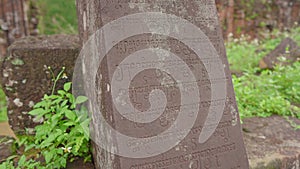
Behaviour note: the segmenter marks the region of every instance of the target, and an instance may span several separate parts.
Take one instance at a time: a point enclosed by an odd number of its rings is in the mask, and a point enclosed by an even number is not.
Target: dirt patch
[[[7,136],[11,137],[16,138],[15,134],[14,133],[11,129],[8,123],[9,122],[2,122],[4,123],[0,123],[0,136]]]
[[[299,168],[300,152],[300,130],[295,130],[291,125],[285,118],[277,116],[273,116],[268,118],[253,118],[245,119],[243,124],[244,134],[244,139],[246,147],[251,168],[254,169],[262,169],[269,168],[282,169],[286,169]],[[300,124],[300,120],[291,118],[292,121],[297,124]]]

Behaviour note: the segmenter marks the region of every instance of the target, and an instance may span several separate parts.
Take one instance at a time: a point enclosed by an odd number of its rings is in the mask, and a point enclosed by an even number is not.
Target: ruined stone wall
[[[1,42],[1,49],[2,47],[1,54],[4,55],[5,53],[5,47],[6,47],[12,43],[16,38],[19,38],[26,35],[27,33],[27,28],[26,24],[27,24],[25,13],[24,1],[22,0],[18,1],[10,0],[12,1],[6,0],[1,0],[0,3],[0,22],[1,30],[0,34]]]
[[[271,31],[276,28],[283,30],[287,30],[292,28],[296,26],[300,21],[300,0],[277,0],[259,1],[237,0],[216,0],[217,5],[218,7],[220,20],[223,24],[223,33],[225,37],[232,33],[236,37],[242,34],[248,34],[254,38],[259,36],[259,32],[264,31]]]
[[[17,39],[25,36],[29,34],[28,22],[27,13],[29,7],[29,3],[28,0],[0,0],[0,59],[4,57],[6,53],[6,48],[11,44]]]

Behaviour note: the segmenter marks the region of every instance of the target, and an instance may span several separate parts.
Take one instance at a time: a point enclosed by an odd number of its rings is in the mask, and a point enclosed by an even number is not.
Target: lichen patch
[[[17,98],[13,101],[16,106],[21,107],[24,105],[23,102],[21,102],[19,98]]]

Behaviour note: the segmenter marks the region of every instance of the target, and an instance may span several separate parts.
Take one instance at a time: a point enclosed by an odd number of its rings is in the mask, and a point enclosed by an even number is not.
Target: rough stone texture
[[[285,118],[277,116],[273,116],[268,118],[253,118],[245,119],[243,124],[244,134],[244,139],[247,151],[251,169],[299,169],[300,165],[300,130],[295,130],[291,125]],[[300,120],[290,118],[291,121],[296,124],[300,125]]]
[[[223,34],[226,39],[229,34],[233,34],[236,38],[243,34],[251,35],[252,38],[261,37],[261,31],[271,31],[274,29],[278,29],[283,30],[290,29],[296,26],[300,23],[300,2],[297,0],[282,0],[262,1],[258,1],[260,0],[248,2],[244,1],[232,0],[215,0],[217,4],[220,21],[222,22]],[[94,23],[90,25],[88,25],[88,29],[99,26],[102,22],[100,17],[101,13],[98,13]],[[87,38],[87,32],[80,31],[82,37]],[[98,9],[101,8],[100,3],[95,3]],[[86,14],[91,15],[91,12]],[[78,22],[81,24],[82,20]],[[253,15],[255,12],[255,16]],[[86,17],[89,18],[89,16]]]
[[[49,36],[29,37],[18,40],[9,47],[8,51],[8,55],[3,63],[3,69],[2,73],[3,79],[2,85],[8,100],[8,112],[9,122],[12,128],[16,133],[23,132],[25,128],[32,128],[39,122],[35,123],[31,116],[27,115],[28,111],[32,110],[32,106],[42,98],[44,94],[51,92],[52,82],[52,78],[51,74],[47,68],[50,66],[56,76],[61,71],[62,67],[66,68],[66,74],[68,78],[60,81],[58,87],[65,81],[72,81],[71,76],[72,78],[74,64],[80,49],[79,41],[77,36],[57,35],[53,36]]]
[[[12,152],[11,147],[14,141],[14,139],[8,137],[4,137],[0,135],[0,164],[6,160],[6,158],[12,155]]]
[[[94,159],[96,168],[108,169],[173,168],[171,169],[188,168],[237,168],[248,169],[248,163],[242,139],[236,103],[228,64],[214,0],[193,0],[189,1],[175,0],[170,1],[152,0],[139,1],[115,0],[110,1],[102,0],[77,0],[79,31],[82,42],[85,43],[92,34],[103,26],[121,17],[136,13],[157,12],[168,14],[188,20],[202,30],[207,38],[186,38],[202,44],[213,44],[202,51],[208,61],[204,61],[191,49],[182,42],[185,37],[177,39],[156,33],[140,34],[123,39],[111,49],[99,65],[92,62],[84,61],[86,67],[99,66],[96,83],[97,103],[101,105],[101,112],[93,112],[92,116],[91,135],[95,136],[95,140],[107,143],[102,147],[94,143]],[[160,48],[176,54],[191,69],[198,83],[195,87],[185,87],[190,91],[201,94],[201,107],[194,112],[199,113],[191,132],[177,145],[168,151],[152,157],[139,159],[118,156],[101,149],[105,146],[107,150],[118,149],[111,129],[106,125],[98,121],[102,113],[107,123],[120,133],[138,138],[146,138],[161,134],[170,127],[176,126],[175,121],[179,113],[178,109],[188,109],[182,114],[187,114],[192,109],[191,105],[179,102],[185,93],[181,94],[177,91],[180,82],[174,82],[171,86],[162,81],[173,77],[164,72],[161,76],[157,74],[158,69],[144,70],[135,76],[129,87],[123,85],[126,94],[128,94],[135,109],[142,112],[150,109],[149,96],[152,90],[160,90],[164,92],[168,103],[161,116],[150,123],[136,123],[123,117],[116,111],[114,102],[117,97],[112,98],[110,86],[115,87],[111,84],[113,73],[118,71],[119,80],[128,79],[127,74],[123,75],[122,71],[127,71],[121,64],[126,58],[136,52],[148,48]],[[204,123],[208,115],[210,105],[214,106],[223,105],[211,98],[214,78],[226,82],[225,88],[218,92],[229,91],[219,99],[226,102],[224,111],[214,111],[215,116],[210,118],[222,119],[219,125],[212,122],[218,128],[208,141],[202,144],[194,140],[199,138],[201,131],[208,127]],[[144,24],[144,29],[166,30],[180,27],[180,23],[172,25],[162,17],[151,16],[147,19],[131,18],[127,22]],[[127,143],[129,151],[145,152],[151,154],[152,150],[139,145],[139,141],[134,140]],[[224,76],[219,79],[215,77],[208,77],[208,72],[225,71]],[[123,28],[126,22],[111,25],[111,30],[122,30],[126,32]],[[133,66],[127,70],[133,72],[136,65],[153,64],[151,61],[140,62],[129,64]],[[175,69],[181,74],[185,72],[176,66],[184,63],[171,63],[169,69]],[[221,64],[208,70],[209,64],[219,63]],[[205,55],[216,49],[217,55]],[[153,142],[160,144],[165,140],[154,139]],[[105,138],[100,137],[98,131],[106,134]],[[116,34],[104,36],[108,39]],[[161,54],[159,59],[167,57]],[[215,113],[224,113],[219,116]],[[92,92],[93,88],[87,88]],[[170,132],[170,136],[176,133]],[[124,105],[128,104],[127,99]],[[101,35],[107,33],[103,31]],[[216,62],[216,58],[221,59]],[[100,106],[95,104],[92,106]],[[124,112],[129,114],[132,112]],[[122,93],[120,89],[121,98]]]
[[[13,43],[16,39],[29,35],[27,13],[28,6],[27,5],[28,0],[1,0],[0,3],[0,58],[3,58],[6,54],[6,47]]]
[[[261,69],[273,69],[276,64],[285,65],[289,65],[295,62],[300,60],[300,48],[295,41],[290,38],[286,38],[271,52],[261,60],[259,64]]]
[[[290,29],[296,26],[300,23],[300,0],[277,0],[263,1],[259,0],[255,1],[224,0],[216,0],[218,8],[220,19],[223,24],[223,31],[225,38],[230,34],[235,35],[233,36],[238,37],[242,34],[250,35],[254,38],[261,37],[262,31],[266,32],[275,29],[285,30]]]

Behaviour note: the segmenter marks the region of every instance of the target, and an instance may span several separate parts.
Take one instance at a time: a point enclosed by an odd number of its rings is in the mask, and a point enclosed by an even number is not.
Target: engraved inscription
[[[82,61],[77,64],[81,73],[86,74],[82,79],[85,92],[90,99],[89,108],[92,113],[95,144],[103,149],[118,161],[113,169],[215,169],[248,168],[233,91],[229,69],[217,16],[215,2],[211,0],[192,0],[188,1],[176,0],[100,0],[102,25],[84,46],[83,51]],[[102,161],[99,154],[96,161]]]

